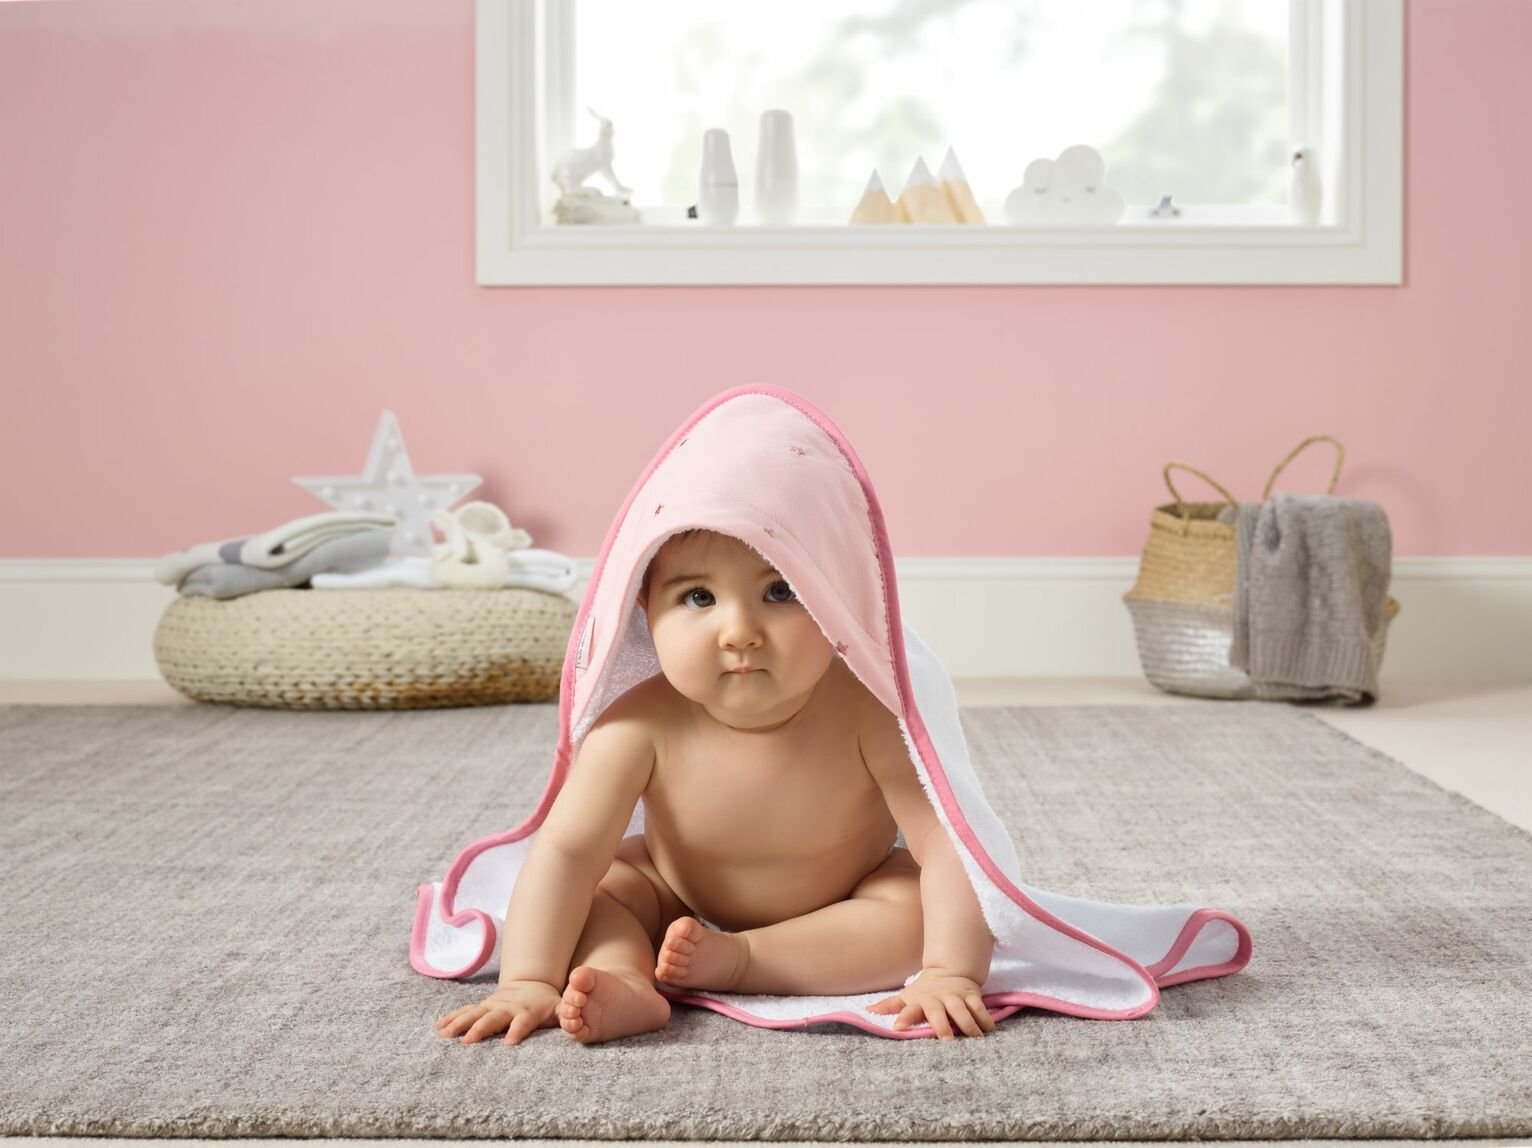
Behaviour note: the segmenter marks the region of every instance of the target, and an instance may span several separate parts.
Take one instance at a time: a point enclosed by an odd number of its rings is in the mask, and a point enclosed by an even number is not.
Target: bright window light
[[[695,202],[704,129],[727,128],[741,185],[742,223],[750,211],[759,115],[768,108],[786,108],[794,115],[800,173],[799,223],[845,223],[875,168],[893,198],[921,155],[934,174],[952,145],[990,223],[1005,223],[1002,204],[1031,161],[1081,143],[1097,148],[1107,162],[1107,182],[1132,206],[1151,206],[1167,193],[1182,205],[1273,205],[1285,202],[1288,177],[1288,0],[779,0],[768,3],[673,0],[654,5],[626,0],[575,0],[573,143],[589,145],[597,131],[586,105],[615,122],[615,169],[641,207],[683,208]]]

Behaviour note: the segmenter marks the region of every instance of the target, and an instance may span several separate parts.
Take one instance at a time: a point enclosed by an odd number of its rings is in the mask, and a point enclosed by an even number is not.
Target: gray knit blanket
[[[1376,701],[1382,644],[1383,611],[1391,574],[1391,529],[1381,506],[1369,500],[1276,492],[1264,503],[1241,502],[1235,515],[1237,564],[1232,643],[1228,652],[1231,667],[1245,671],[1264,697],[1303,700],[1334,698],[1359,705]]]

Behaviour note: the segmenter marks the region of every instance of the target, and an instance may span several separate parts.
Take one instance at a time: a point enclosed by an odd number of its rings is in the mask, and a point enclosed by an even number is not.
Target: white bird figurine
[[[1320,221],[1322,194],[1317,160],[1311,147],[1299,147],[1292,155],[1289,190],[1289,206],[1298,222],[1312,226]]]

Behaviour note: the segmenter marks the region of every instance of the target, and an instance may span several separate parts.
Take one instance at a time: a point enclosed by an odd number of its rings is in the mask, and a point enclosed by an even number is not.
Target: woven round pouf
[[[557,697],[561,667],[578,606],[563,595],[527,589],[445,590],[381,588],[349,590],[280,589],[256,592],[225,600],[193,595],[178,596],[165,610],[155,633],[154,648],[159,669],[171,687],[194,700],[286,709],[404,709],[547,701]]]

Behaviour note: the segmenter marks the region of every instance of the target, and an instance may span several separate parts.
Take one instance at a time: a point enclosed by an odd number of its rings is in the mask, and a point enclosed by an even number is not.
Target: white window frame
[[[1139,206],[1115,226],[1087,228],[901,225],[878,226],[708,227],[700,224],[558,225],[548,221],[553,191],[546,158],[568,147],[573,125],[573,21],[571,0],[476,0],[477,278],[480,285],[886,284],[1402,284],[1403,0],[1294,0],[1290,137],[1316,146],[1324,166],[1325,209],[1319,225],[1298,225],[1271,208],[1186,208],[1176,220],[1153,219]]]

